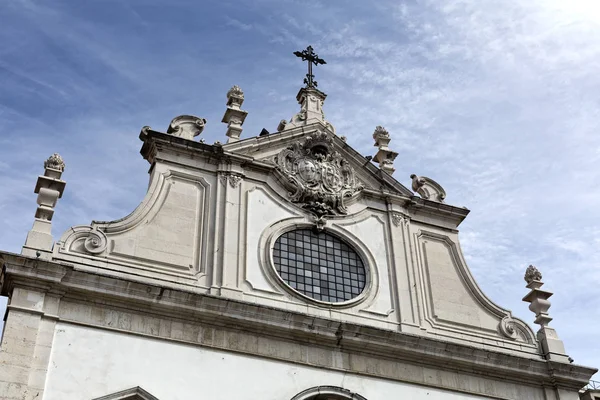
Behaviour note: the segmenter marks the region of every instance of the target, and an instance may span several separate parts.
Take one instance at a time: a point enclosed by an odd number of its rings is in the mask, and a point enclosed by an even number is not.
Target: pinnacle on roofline
[[[380,169],[386,172],[391,175],[395,170],[393,163],[398,154],[397,152],[391,150],[388,145],[391,140],[389,133],[386,129],[381,126],[377,126],[373,134],[373,138],[375,142],[374,146],[380,147],[378,151],[373,158],[375,162],[379,163]]]
[[[66,182],[60,179],[65,168],[65,164],[62,158],[58,153],[53,153],[44,163],[44,175],[39,175],[35,188],[33,192],[38,194],[37,202],[38,206],[35,215],[35,219],[32,228],[27,235],[26,241],[22,249],[22,255],[33,256],[44,259],[50,259],[52,255],[53,243],[51,232],[51,223],[54,213],[54,208],[59,198],[61,198],[65,188]]]
[[[308,72],[304,80],[305,88],[310,89],[308,88],[316,89],[318,85],[316,80],[314,80],[314,76],[312,72],[312,65],[323,65],[327,63],[315,53],[311,45],[309,45],[305,50],[299,51],[292,53],[303,60],[301,61],[307,61],[308,67]]]
[[[227,142],[232,142],[239,141],[243,129],[242,126],[248,114],[249,113],[241,109],[241,107],[244,101],[244,94],[242,90],[239,86],[235,85],[227,92],[227,108],[223,117],[222,122],[227,124],[227,130],[226,135],[229,138]]]
[[[534,322],[541,326],[537,333],[537,337],[544,355],[547,360],[569,363],[573,361],[566,353],[562,340],[560,340],[556,331],[547,325],[553,320],[548,313],[551,304],[549,299],[554,293],[540,288],[545,284],[542,281],[542,275],[538,269],[531,264],[527,269],[524,278],[527,283],[526,287],[531,290],[523,299],[523,301],[530,303],[529,308],[535,315],[536,317]]]

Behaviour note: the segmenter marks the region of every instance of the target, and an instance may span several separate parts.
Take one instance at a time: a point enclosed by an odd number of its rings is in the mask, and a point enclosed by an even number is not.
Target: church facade
[[[272,400],[347,399],[492,399],[575,400],[596,369],[572,364],[556,332],[548,324],[551,292],[544,290],[541,275],[533,266],[527,270],[525,296],[540,328],[536,331],[487,298],[474,280],[460,250],[457,228],[470,211],[445,203],[445,190],[431,178],[413,175],[410,190],[391,177],[396,153],[389,148],[390,134],[380,126],[372,134],[378,151],[371,160],[356,152],[324,117],[325,94],[317,89],[310,70],[305,85],[297,95],[301,110],[273,133],[242,139],[244,92],[235,85],[228,93],[223,122],[227,124],[227,143],[209,144],[196,140],[207,120],[187,114],[174,119],[165,133],[144,126],[140,134],[142,155],[150,164],[150,184],[145,198],[131,214],[119,220],[72,227],[54,243],[50,234],[52,216],[66,185],[62,177],[65,165],[58,154],[49,158],[36,186],[39,207],[21,254],[2,253],[1,295],[10,297],[0,351],[0,399],[78,400],[83,399],[157,399],[161,400],[255,398]]]

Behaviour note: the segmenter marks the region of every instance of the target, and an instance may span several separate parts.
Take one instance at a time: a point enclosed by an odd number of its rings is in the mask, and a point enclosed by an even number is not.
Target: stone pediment
[[[290,155],[296,154],[294,161],[305,168],[311,169],[318,165],[330,174],[330,178],[337,174],[344,178],[338,184],[353,186],[354,182],[365,190],[410,197],[414,195],[412,191],[407,188],[387,173],[382,171],[352,147],[341,137],[333,133],[325,124],[315,123],[312,129],[293,129],[267,135],[250,138],[236,142],[223,145],[223,151],[243,155],[250,156],[255,160],[278,165],[280,171],[286,170],[307,183],[307,177],[308,170],[301,172],[297,170],[291,171]],[[318,160],[318,152],[323,150],[323,142],[327,142],[326,149],[328,153],[329,159]],[[321,139],[321,146],[310,144],[306,148],[306,140],[313,141],[318,135]],[[282,152],[286,153],[287,162],[283,163],[281,159]],[[311,148],[317,148],[317,153],[311,155]],[[319,175],[320,171],[309,172]],[[333,168],[328,168],[329,164]]]

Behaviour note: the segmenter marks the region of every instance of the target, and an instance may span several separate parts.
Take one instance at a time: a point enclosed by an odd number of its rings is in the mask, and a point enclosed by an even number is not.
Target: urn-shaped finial
[[[530,303],[529,308],[535,315],[535,323],[541,325],[537,333],[537,338],[540,344],[541,349],[546,359],[548,360],[568,363],[572,361],[566,353],[563,342],[559,338],[558,334],[553,328],[548,326],[549,322],[553,320],[548,313],[551,304],[548,299],[554,294],[547,290],[540,288],[545,284],[541,281],[542,277],[541,273],[534,265],[530,265],[526,270],[524,278],[527,283],[527,288],[531,290],[523,299],[523,301]]]
[[[65,167],[65,164],[62,158],[58,153],[54,153],[48,159],[44,161],[44,175],[38,176],[35,188],[34,193],[38,194],[37,201],[38,206],[36,210],[33,227],[29,232],[22,250],[22,254],[44,259],[50,259],[52,255],[53,241],[51,233],[51,223],[54,213],[54,209],[57,203],[58,199],[62,196],[66,183],[60,179]]]
[[[547,325],[553,319],[548,315],[548,311],[551,305],[550,301],[548,299],[554,294],[551,292],[540,288],[545,284],[541,281],[542,275],[538,269],[531,264],[527,269],[524,278],[527,283],[527,288],[532,289],[523,300],[530,303],[529,309],[536,315],[535,323],[540,325],[543,327]]]
[[[57,170],[61,172],[63,172],[65,168],[65,164],[62,158],[58,153],[54,153],[45,161],[44,162],[44,168],[47,169],[49,168]]]
[[[533,281],[541,281],[542,279],[542,275],[538,269],[534,266],[530,264],[525,273],[525,274],[524,278],[528,285],[529,284]]]
[[[227,129],[226,136],[228,136],[228,143],[240,140],[241,133],[243,129],[242,126],[248,113],[247,111],[241,110],[241,106],[244,100],[244,94],[242,90],[238,85],[233,85],[227,93],[227,107],[224,115],[222,119],[222,122],[227,124]]]
[[[229,90],[227,93],[227,106],[230,106],[235,108],[239,108],[243,104],[244,98],[244,93],[241,88],[237,85],[233,85]]]
[[[373,138],[375,142],[373,145],[380,148],[373,158],[373,161],[378,162],[381,170],[385,171],[391,175],[395,170],[393,163],[398,154],[397,152],[391,150],[388,146],[391,140],[390,134],[384,127],[380,126],[376,126],[373,134]]]

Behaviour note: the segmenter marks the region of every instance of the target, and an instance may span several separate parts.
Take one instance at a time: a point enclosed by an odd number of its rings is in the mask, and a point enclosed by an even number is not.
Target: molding
[[[424,176],[418,176],[413,173],[410,177],[412,180],[412,189],[418,193],[422,198],[443,203],[446,197],[446,193],[442,186],[438,183],[432,179]]]
[[[351,392],[350,390],[339,387],[331,386],[318,386],[303,391],[292,398],[291,400],[311,400],[316,399],[339,400],[343,399],[358,400],[368,400],[360,395],[356,393]]]
[[[390,367],[399,363],[409,363],[416,368],[434,368],[477,376],[481,379],[491,379],[523,385],[561,387],[577,390],[582,387],[596,370],[572,364],[546,361],[537,355],[507,350],[503,351],[454,343],[429,337],[367,326],[270,307],[227,298],[174,289],[167,289],[129,279],[120,279],[79,270],[53,262],[38,262],[34,268],[35,259],[1,252],[4,264],[2,295],[9,295],[13,287],[44,283],[49,291],[64,291],[59,310],[60,321],[71,322],[111,330],[115,329],[114,318],[118,318],[118,329],[157,338],[171,339],[307,365],[306,352],[342,352],[346,361],[362,359],[366,362],[346,364],[340,370],[385,378],[425,384],[412,376],[398,375],[403,369]],[[189,325],[189,329],[178,329],[179,334],[192,334],[189,339],[165,336],[154,328],[162,321],[171,321]],[[251,343],[250,339],[273,343],[262,348],[252,346],[245,350],[239,347],[241,343]],[[227,335],[248,336],[247,340],[236,339],[224,340],[223,335],[215,335],[213,330],[225,330]],[[339,365],[330,363],[334,359],[325,357],[323,368],[340,369]],[[211,335],[194,335],[195,329],[211,329]],[[465,391],[451,383],[449,389]],[[245,330],[238,329],[242,320]],[[290,352],[290,345],[299,350]],[[211,342],[196,342],[202,338]],[[144,318],[148,323],[140,323]]]
[[[317,306],[334,310],[350,308],[358,305],[364,302],[371,301],[377,296],[378,280],[378,274],[375,259],[366,246],[357,238],[354,235],[338,226],[332,224],[323,230],[326,232],[330,232],[350,244],[361,257],[365,265],[365,286],[362,292],[356,297],[348,301],[335,303],[316,300],[297,291],[287,284],[279,275],[276,270],[272,257],[272,250],[274,243],[280,236],[286,232],[298,229],[314,229],[314,224],[305,220],[299,220],[295,218],[291,218],[285,220],[276,222],[268,227],[262,232],[259,244],[259,264],[264,274],[268,279],[274,288],[282,288],[290,294],[293,298],[302,300]]]
[[[309,125],[292,128],[276,134],[250,138],[227,144],[223,146],[223,150],[228,154],[234,152],[241,154],[257,154],[257,148],[263,147],[269,150],[276,148],[281,150],[294,141],[313,134],[315,131],[322,130],[332,131],[324,124],[318,122]],[[379,182],[382,186],[376,189],[381,194],[387,191],[409,198],[414,194],[407,188],[388,174],[381,171],[353,148],[338,135],[333,134],[334,142],[335,147],[340,150],[344,158],[348,160],[355,169],[357,174],[363,177],[362,182],[368,177]]]
[[[135,387],[109,395],[93,399],[95,400],[159,400],[157,398],[138,386],[139,387]]]
[[[138,207],[127,216],[113,221],[94,221],[88,226],[75,226],[66,231],[61,237],[54,248],[54,258],[102,268],[111,269],[111,265],[118,268],[128,268],[137,273],[141,271],[158,272],[170,275],[170,278],[177,277],[196,281],[205,274],[208,260],[200,256],[207,253],[208,236],[210,220],[209,216],[210,208],[211,185],[203,176],[198,176],[172,169],[165,169],[163,172],[155,170],[148,190],[143,200]],[[195,223],[194,233],[196,237],[193,253],[191,257],[193,261],[193,270],[187,265],[174,264],[147,259],[131,255],[113,252],[114,239],[118,239],[120,234],[126,233],[150,222],[158,215],[169,195],[172,183],[178,181],[185,182],[194,186],[198,189],[196,214],[198,218]]]
[[[421,287],[422,297],[426,306],[424,318],[433,328],[453,333],[449,336],[457,334],[468,335],[494,340],[499,340],[501,335],[512,340],[517,339],[517,333],[521,333],[523,340],[519,341],[519,346],[525,346],[539,354],[537,340],[531,328],[523,321],[513,317],[510,311],[499,306],[486,296],[477,284],[464,259],[459,245],[447,236],[422,229],[420,229],[414,234],[415,246],[417,253],[417,265],[421,273]],[[476,327],[444,320],[438,320],[432,313],[431,285],[427,283],[429,279],[427,256],[423,246],[426,239],[442,242],[448,249],[454,266],[457,270],[459,276],[474,299],[483,309],[498,319],[498,326],[495,332],[488,329],[477,329]]]

